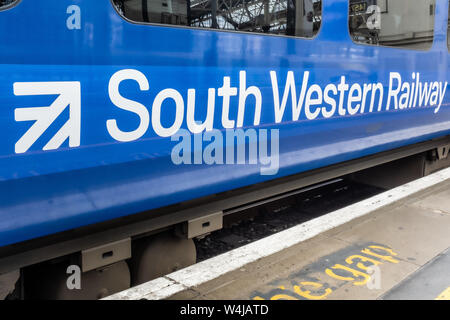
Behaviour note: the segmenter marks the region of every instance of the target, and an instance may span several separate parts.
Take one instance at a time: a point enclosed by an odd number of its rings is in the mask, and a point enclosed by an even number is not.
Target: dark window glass
[[[449,51],[450,49],[450,4],[449,2],[448,17],[448,23],[447,38],[447,44]]]
[[[312,37],[318,32],[321,22],[321,0],[112,0],[120,14],[132,21],[206,28],[285,35],[304,37]]]
[[[19,0],[0,0],[0,10],[5,9],[10,6],[14,3],[18,1]]]
[[[367,44],[423,50],[427,50],[431,47],[433,38],[436,0],[368,0],[364,1],[356,0],[350,0],[349,11],[349,27],[352,38],[355,42]]]

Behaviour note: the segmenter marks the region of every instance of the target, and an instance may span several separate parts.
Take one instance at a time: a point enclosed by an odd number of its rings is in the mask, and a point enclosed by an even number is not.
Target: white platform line
[[[109,300],[122,299],[145,299],[154,300],[167,298],[179,292],[199,285],[242,267],[247,264],[275,253],[318,235],[388,205],[431,187],[450,178],[450,168],[448,168],[385,192],[370,198],[311,220],[291,228],[238,248],[162,277],[105,298]]]

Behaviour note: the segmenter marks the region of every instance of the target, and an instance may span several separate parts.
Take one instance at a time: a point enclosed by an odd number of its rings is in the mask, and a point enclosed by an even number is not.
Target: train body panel
[[[334,164],[450,134],[450,98],[448,94],[447,1],[437,0],[434,43],[429,51],[421,51],[353,44],[348,31],[348,0],[327,1],[323,2],[321,30],[314,39],[136,24],[121,18],[109,0],[39,1],[21,0],[18,5],[0,13],[0,126],[2,133],[0,144],[0,247],[35,238],[250,185]],[[265,175],[268,164],[258,160],[255,164],[205,164],[204,149],[209,143],[202,133],[185,136],[193,150],[187,156],[192,164],[176,164],[173,153],[182,138],[174,139],[179,129],[192,133],[192,119],[188,120],[188,104],[195,105],[195,120],[204,121],[208,114],[208,93],[214,104],[213,129],[225,136],[223,94],[227,80],[231,89],[228,120],[231,129],[253,130],[259,141],[267,140],[269,149],[274,150],[273,140],[278,140],[279,155],[275,170]],[[355,83],[362,90],[369,85],[381,84],[384,95],[379,105],[380,93],[368,92],[366,105],[357,100],[349,104],[348,92]],[[411,85],[429,85],[429,102],[413,109],[414,92]],[[340,92],[328,96],[337,106],[324,103],[325,89],[337,87],[343,80],[348,87],[340,108]],[[286,96],[290,74],[294,75],[298,104],[292,103],[292,93]],[[402,97],[404,83],[408,83],[410,93]],[[30,108],[49,107],[45,114]],[[135,105],[134,112],[117,106]],[[291,110],[301,106],[298,118]],[[283,103],[286,95],[284,115],[279,108]],[[34,135],[28,131],[36,124]],[[231,149],[220,148],[224,154]],[[77,13],[81,21],[77,27]],[[262,106],[258,114],[258,100]]]

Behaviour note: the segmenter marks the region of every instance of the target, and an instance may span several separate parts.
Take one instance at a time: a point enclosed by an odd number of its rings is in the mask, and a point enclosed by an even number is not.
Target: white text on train
[[[274,71],[269,72],[270,86],[262,85],[258,86],[248,83],[246,71],[239,71],[237,85],[233,86],[231,77],[225,75],[222,80],[222,86],[218,88],[209,88],[206,106],[200,106],[196,98],[196,89],[188,88],[184,93],[172,88],[164,89],[157,93],[153,101],[150,114],[148,107],[139,102],[125,98],[119,92],[119,86],[122,81],[133,80],[137,82],[141,91],[150,91],[148,78],[141,72],[133,69],[126,69],[117,72],[111,77],[108,88],[111,102],[119,108],[136,114],[140,118],[139,125],[134,130],[124,131],[120,129],[120,120],[112,119],[107,120],[107,130],[113,139],[125,142],[134,141],[146,134],[151,123],[153,131],[160,137],[169,137],[175,134],[185,125],[190,132],[195,134],[216,129],[228,129],[243,128],[245,114],[245,126],[258,126],[262,119],[276,123],[291,121],[323,119],[384,111],[400,111],[416,108],[432,108],[436,114],[440,109],[446,92],[448,82],[438,81],[422,82],[419,73],[414,72],[408,81],[404,80],[399,72],[390,72],[385,86],[382,82],[366,83],[350,83],[345,76],[340,76],[336,82],[320,85],[312,81],[310,71],[304,71],[302,77],[296,77],[293,71],[288,71],[286,76],[282,77]],[[167,114],[166,100],[175,104],[175,111],[169,126],[163,126],[162,114]],[[194,116],[196,109],[204,110],[201,121],[197,121]],[[217,108],[219,99],[221,99],[221,109]],[[232,114],[231,109],[238,110]],[[287,111],[290,105],[291,113]],[[265,81],[262,76],[260,81]],[[273,111],[273,115],[267,114]],[[222,115],[214,117],[218,113]]]

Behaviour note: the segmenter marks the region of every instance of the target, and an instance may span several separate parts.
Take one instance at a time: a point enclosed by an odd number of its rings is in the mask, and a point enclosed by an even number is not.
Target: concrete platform
[[[346,222],[334,227],[330,221],[341,215],[340,211],[330,214],[328,226],[313,236],[302,239],[302,230],[318,228],[319,224],[313,222],[298,227],[293,234],[285,234],[286,238],[273,238],[273,242],[267,241],[237,254],[243,257],[244,262],[239,264],[231,258],[217,258],[216,267],[224,269],[221,276],[207,276],[209,271],[204,271],[204,280],[197,279],[202,269],[207,270],[208,262],[201,266],[194,266],[114,296],[109,299],[158,298],[181,299],[286,299],[293,300],[312,299],[450,299],[450,170],[446,169],[440,173],[419,180],[375,197],[366,203],[345,210],[341,213],[368,211],[364,213],[356,213]],[[257,250],[269,252],[264,256],[251,260],[248,256]],[[280,250],[271,249],[271,242],[276,248],[280,239],[290,246]],[[227,260],[231,267],[217,265]],[[154,286],[163,281],[168,281],[159,288]],[[402,196],[398,196],[398,192],[407,192]],[[208,268],[214,269],[214,264],[210,263]],[[291,239],[297,235],[299,239]]]

